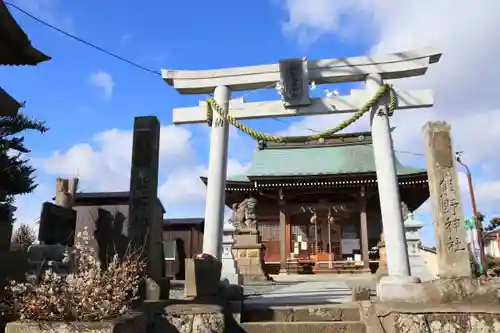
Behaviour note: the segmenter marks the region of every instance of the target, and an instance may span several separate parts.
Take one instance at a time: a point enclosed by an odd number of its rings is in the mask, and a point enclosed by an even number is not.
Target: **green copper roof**
[[[324,147],[290,148],[256,149],[254,153],[252,165],[250,169],[243,175],[234,176],[229,178],[230,181],[244,181],[244,176],[253,177],[305,176],[339,175],[343,174],[374,173],[376,169],[374,159],[373,149],[371,145],[345,145],[347,146]],[[396,163],[398,175],[408,175],[418,173],[425,172],[425,169],[408,167],[401,165],[396,159]]]

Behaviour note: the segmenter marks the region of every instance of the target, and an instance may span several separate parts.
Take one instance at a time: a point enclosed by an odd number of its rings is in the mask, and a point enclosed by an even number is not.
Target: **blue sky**
[[[311,59],[342,57],[403,50],[424,46],[438,40],[451,55],[437,71],[432,72],[425,78],[409,82],[408,87],[435,88],[442,102],[440,107],[427,111],[405,111],[405,115],[397,115],[394,120],[398,128],[395,134],[396,150],[422,153],[419,131],[425,120],[434,118],[447,120],[465,136],[469,130],[473,133],[492,120],[490,112],[496,103],[473,104],[482,110],[483,118],[467,121],[457,115],[467,116],[470,112],[455,93],[464,87],[452,83],[461,79],[452,69],[467,63],[467,56],[458,44],[450,40],[459,25],[454,19],[440,20],[439,7],[425,17],[405,12],[393,13],[407,18],[387,23],[377,14],[384,12],[387,0],[374,4],[358,1],[341,5],[322,0],[301,1],[257,0],[243,4],[227,0],[207,2],[195,1],[153,1],[145,2],[34,0],[10,0],[36,16],[79,37],[151,69],[207,69],[273,63],[282,58],[307,56]],[[0,70],[0,79],[4,88],[19,100],[28,100],[24,113],[46,121],[51,130],[42,136],[27,134],[27,144],[31,148],[40,186],[34,194],[18,198],[19,222],[28,222],[37,217],[42,202],[53,195],[56,176],[79,175],[83,191],[124,190],[128,187],[128,165],[130,157],[130,132],[135,116],[156,115],[163,125],[159,195],[166,206],[169,216],[201,216],[204,210],[204,188],[196,176],[206,172],[208,152],[208,128],[204,125],[172,127],[172,108],[194,105],[207,97],[180,95],[158,76],[136,68],[64,36],[12,9],[14,16],[29,36],[35,46],[54,59],[35,67],[7,67]],[[497,199],[488,194],[498,187],[494,163],[482,163],[488,154],[479,154],[475,141],[457,139],[457,149],[465,149],[481,191],[478,196],[479,204],[488,215],[495,215]],[[250,122],[261,131],[303,133],[307,128],[322,129],[326,127],[324,119],[303,119],[269,120]],[[233,131],[231,137],[229,172],[236,173],[243,171],[250,161],[253,141]],[[479,21],[482,35],[496,22],[464,9],[456,20],[466,18]],[[428,207],[423,207],[417,217],[427,222],[423,234],[425,243],[433,244]],[[421,155],[397,154],[404,163],[422,167],[426,161]],[[278,96],[272,91],[254,93],[249,99],[274,99]],[[435,30],[420,31],[433,19],[443,25]],[[464,209],[466,216],[471,213],[465,192]],[[337,124],[340,118],[330,115],[326,123]],[[449,89],[443,89],[443,77],[447,79]],[[350,86],[340,86],[341,92],[347,92]],[[389,25],[398,23],[397,30]]]

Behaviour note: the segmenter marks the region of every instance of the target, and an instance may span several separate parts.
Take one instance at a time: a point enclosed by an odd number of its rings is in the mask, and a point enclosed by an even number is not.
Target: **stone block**
[[[59,206],[49,202],[43,203],[39,226],[38,239],[40,242],[48,245],[53,245],[58,244],[71,247],[74,246],[77,214],[75,210]]]
[[[359,285],[355,285],[351,290],[352,294],[352,301],[369,301],[370,299],[371,293],[371,289],[366,287],[363,287]]]
[[[217,295],[221,276],[222,263],[218,260],[203,260],[186,258],[185,261],[185,286],[184,292],[186,297],[203,298],[208,298]]]
[[[260,243],[258,238],[258,234],[256,233],[254,234],[237,234],[235,237],[235,245],[240,246],[250,246],[255,245]]]
[[[243,287],[237,284],[232,284],[227,280],[223,280],[220,285],[219,294],[220,297],[225,300],[230,301],[242,300],[243,298],[244,292]]]
[[[217,305],[184,303],[186,304],[173,304],[165,307],[165,312],[163,316],[165,321],[163,330],[156,330],[153,332],[161,332],[200,333],[224,333],[226,329],[225,324],[224,310],[221,306]]]
[[[381,301],[393,301],[417,303],[430,304],[472,303],[483,304],[499,304],[498,286],[494,281],[490,280],[486,281],[474,278],[437,279],[420,283],[396,283],[392,277],[386,277],[381,282],[378,287],[377,293]]]
[[[152,301],[158,301],[165,300],[169,299],[170,287],[170,278],[161,278],[153,279],[148,277],[144,280],[145,286],[145,300]]]
[[[5,333],[141,333],[146,332],[146,328],[147,324],[146,317],[143,313],[129,313],[121,317],[114,319],[107,320],[99,322],[23,322],[19,321],[7,323],[5,330]]]
[[[441,304],[461,302],[483,304],[499,304],[498,289],[498,285],[492,280],[482,280],[477,278],[465,277],[466,278],[442,279],[438,279],[422,283],[423,293],[426,302],[431,303],[439,303]]]

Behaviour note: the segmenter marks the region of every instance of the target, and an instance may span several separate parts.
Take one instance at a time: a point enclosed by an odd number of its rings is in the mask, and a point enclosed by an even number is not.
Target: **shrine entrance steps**
[[[359,303],[353,302],[352,287],[347,279],[318,277],[311,276],[305,281],[261,295],[252,296],[243,301],[241,310],[240,325],[244,332],[272,333],[321,332],[366,333],[366,328],[361,319],[361,308]],[[367,284],[371,282],[358,279],[351,281],[356,285]],[[294,276],[288,276],[290,280]]]
[[[267,306],[260,304],[245,306],[242,312],[240,326],[244,332],[253,333],[309,333],[318,332],[366,333],[366,325],[361,320],[360,309],[357,303],[345,304],[307,305],[285,306]]]

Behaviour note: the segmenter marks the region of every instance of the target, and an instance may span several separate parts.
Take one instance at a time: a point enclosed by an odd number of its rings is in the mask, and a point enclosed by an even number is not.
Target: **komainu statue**
[[[256,209],[257,200],[254,198],[249,198],[244,200],[240,204],[236,203],[232,205],[232,215],[228,222],[234,226],[235,230],[248,229],[257,229],[257,217],[255,209]]]
[[[239,230],[243,228],[244,228],[244,221],[245,219],[244,212],[240,209],[239,208],[241,204],[235,203],[232,206],[232,213],[231,217],[228,222],[233,226],[235,230]]]

